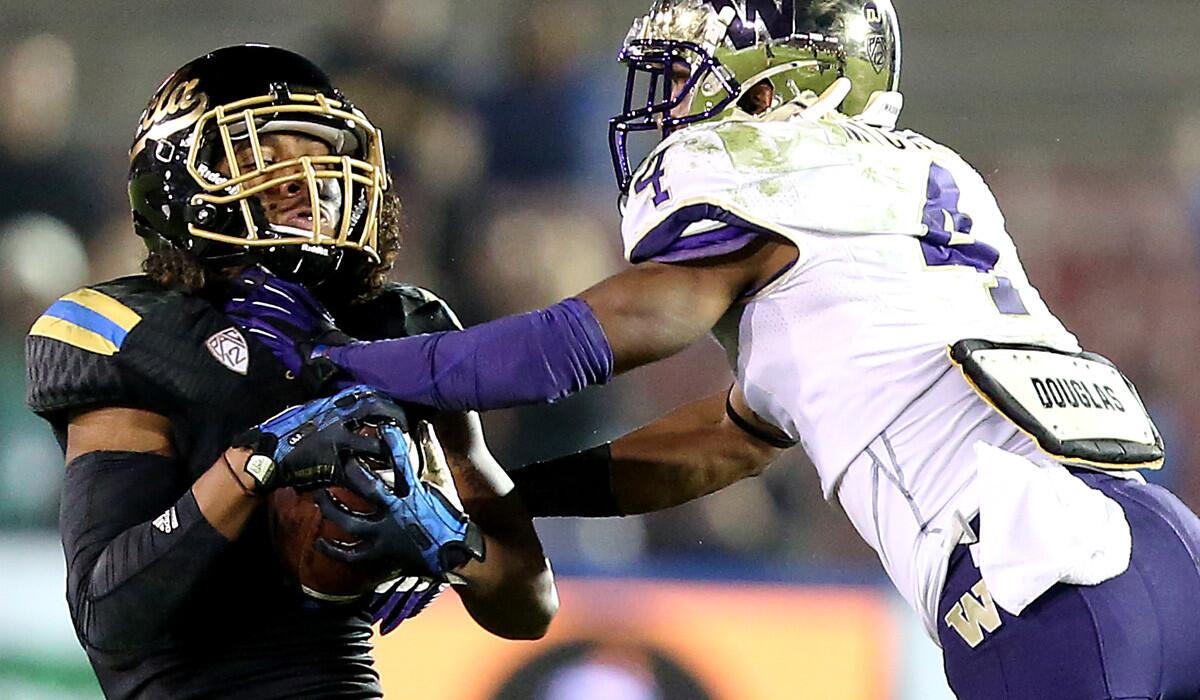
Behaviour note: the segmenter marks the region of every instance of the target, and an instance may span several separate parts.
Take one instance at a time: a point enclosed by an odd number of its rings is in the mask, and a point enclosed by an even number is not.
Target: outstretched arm
[[[709,332],[730,307],[745,297],[748,292],[761,288],[796,258],[796,248],[776,239],[762,238],[756,242],[730,255],[680,263],[642,263],[600,282],[578,295],[593,312],[612,350],[616,374],[677,354]]]
[[[590,384],[605,383],[612,375],[674,354],[704,335],[743,294],[762,285],[796,257],[795,247],[765,237],[735,253],[695,262],[672,264],[645,263],[629,269],[590,288],[581,295],[539,311],[499,319],[463,330],[324,348],[317,353],[349,374],[354,381],[371,385],[403,401],[424,404],[444,410],[486,410],[559,399]]]
[[[585,451],[516,469],[510,473],[530,513],[535,516],[569,516],[600,517],[646,513],[672,507],[717,491],[740,480],[760,474],[790,443],[748,409],[736,385],[729,393],[721,392],[678,408],[655,421],[612,442]]]

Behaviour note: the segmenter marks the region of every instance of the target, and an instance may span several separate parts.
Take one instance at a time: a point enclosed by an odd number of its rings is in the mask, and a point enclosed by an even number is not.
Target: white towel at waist
[[[1121,506],[1103,493],[1088,486],[1060,464],[1049,459],[1039,463],[979,441],[976,445],[981,541],[970,546],[971,553],[996,604],[1015,616],[1056,583],[1094,585],[1121,575],[1129,566],[1132,544],[1130,527]]]

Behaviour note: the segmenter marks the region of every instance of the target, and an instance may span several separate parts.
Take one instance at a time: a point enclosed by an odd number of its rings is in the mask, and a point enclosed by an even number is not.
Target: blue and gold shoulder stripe
[[[51,338],[93,353],[109,356],[115,355],[120,349],[128,334],[143,319],[137,312],[114,298],[93,289],[84,288],[63,296],[46,310],[32,327],[28,335]]]

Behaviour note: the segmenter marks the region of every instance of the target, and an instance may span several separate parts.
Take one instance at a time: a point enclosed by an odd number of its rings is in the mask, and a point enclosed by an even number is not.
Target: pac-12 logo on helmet
[[[629,66],[623,112],[610,120],[610,143],[614,167],[621,190],[626,192],[632,180],[627,141],[630,133],[660,129],[663,137],[689,124],[732,116],[738,109],[745,92],[765,81],[771,84],[774,102],[771,108],[820,94],[841,76],[849,79],[853,87],[839,109],[850,116],[861,113],[874,92],[895,90],[898,85],[901,51],[898,21],[891,0],[656,0],[647,14],[634,22],[617,59]]]

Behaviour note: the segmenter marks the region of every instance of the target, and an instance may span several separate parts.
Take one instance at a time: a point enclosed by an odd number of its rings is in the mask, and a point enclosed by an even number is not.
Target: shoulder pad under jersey
[[[677,132],[661,144],[636,170],[622,213],[622,233],[626,258],[635,263],[656,258],[687,240],[692,245],[703,245],[704,240],[718,238],[730,227],[746,230],[771,231],[770,222],[757,220],[745,198],[746,190],[776,169],[768,153],[777,144],[766,145],[759,124],[749,122],[730,122],[695,126]]]
[[[902,217],[924,201],[931,155],[860,142],[834,121],[823,119],[811,121],[796,118],[784,121],[727,121],[685,128],[662,143],[635,173],[622,214],[622,234],[626,258],[635,263],[656,258],[667,250],[701,246],[737,231],[777,234],[793,240],[799,231],[842,233],[914,233],[894,230]]]
[[[27,370],[27,402],[33,411],[59,425],[67,412],[93,406],[132,406],[166,414],[204,394],[222,390],[223,384],[214,378],[214,371],[243,376],[250,372],[272,371],[269,363],[248,361],[253,350],[233,325],[201,295],[166,289],[144,276],[131,276],[87,287],[66,295],[51,305],[33,325],[26,340]]]
[[[332,310],[339,329],[355,338],[366,340],[402,337],[440,331],[460,329],[462,326],[457,317],[445,301],[429,290],[414,285],[399,283],[388,283],[379,295],[367,301]]]
[[[51,305],[34,323],[26,339],[27,402],[32,410],[43,416],[89,405],[134,405],[138,401],[128,372],[118,358],[130,335],[143,321],[147,307],[154,304],[153,291],[163,291],[144,277],[130,277],[83,288],[65,295]]]

